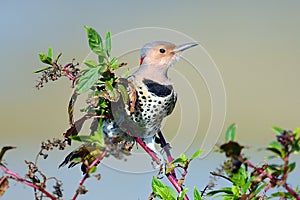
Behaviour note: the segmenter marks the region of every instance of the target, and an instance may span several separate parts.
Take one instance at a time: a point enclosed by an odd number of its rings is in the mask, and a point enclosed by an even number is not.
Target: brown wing
[[[125,109],[128,115],[132,114],[134,111],[135,106],[137,98],[137,93],[132,82],[129,80],[124,78],[120,78],[119,80],[118,78],[118,82],[116,86],[118,91],[120,95],[120,99],[116,102],[118,105],[119,109]]]

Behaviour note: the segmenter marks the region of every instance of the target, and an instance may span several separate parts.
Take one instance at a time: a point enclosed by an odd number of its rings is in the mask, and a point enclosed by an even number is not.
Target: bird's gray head
[[[180,45],[176,46],[175,44],[169,42],[161,41],[156,41],[149,43],[145,44],[141,50],[140,57],[140,66],[138,70],[135,74],[138,76],[143,76],[146,78],[150,78],[159,82],[163,84],[168,81],[167,73],[169,68],[175,64],[179,59],[182,54],[186,50],[199,44],[197,43],[187,43]]]

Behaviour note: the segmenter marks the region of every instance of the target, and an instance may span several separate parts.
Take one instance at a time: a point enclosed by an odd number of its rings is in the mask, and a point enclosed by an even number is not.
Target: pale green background
[[[67,103],[71,90],[67,81],[61,81],[37,91],[33,86],[37,77],[31,73],[41,66],[36,53],[44,51],[50,46],[57,52],[64,52],[62,61],[67,62],[74,58],[80,62],[86,57],[89,51],[83,26],[89,25],[95,28],[102,34],[109,29],[113,34],[133,28],[151,26],[170,28],[182,32],[199,41],[216,62],[224,81],[227,97],[227,111],[224,129],[233,122],[238,124],[238,138],[244,145],[256,148],[268,144],[275,134],[269,128],[274,125],[293,130],[299,126],[299,117],[300,95],[299,88],[300,22],[300,1],[193,1],[189,2],[161,1],[112,1],[108,2],[90,1],[79,3],[72,1],[23,1],[3,0],[0,4],[0,33],[1,77],[0,81],[1,101],[0,107],[1,133],[1,145],[13,145],[19,147],[6,155],[7,166],[23,175],[26,170],[23,159],[33,160],[41,141],[54,137],[58,137],[68,126],[66,110]],[[138,174],[127,174],[103,166],[100,170],[102,177],[101,181],[88,180],[87,185],[90,192],[79,199],[146,199],[151,191],[150,181],[154,173]],[[64,180],[65,199],[70,199],[80,179],[80,172],[78,168],[70,170],[56,168],[67,152],[51,153],[49,159],[41,162],[41,166],[48,176],[56,176]],[[204,188],[208,181],[209,171],[215,169],[224,157],[216,154],[211,154],[204,159],[195,161],[187,178],[186,186],[191,188],[196,184],[200,190]],[[32,191],[25,186],[11,182],[10,188],[1,199],[33,199]],[[290,179],[294,185],[299,184],[299,171]],[[197,137],[189,152],[198,148]],[[253,150],[252,155],[254,161],[258,161],[257,152]],[[150,158],[148,162],[138,164],[150,165]],[[208,121],[208,117],[202,116],[204,121]],[[173,38],[166,38],[169,42]]]

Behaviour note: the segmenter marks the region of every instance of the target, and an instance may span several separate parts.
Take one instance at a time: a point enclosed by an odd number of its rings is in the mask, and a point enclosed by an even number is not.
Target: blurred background
[[[192,40],[199,41],[203,48],[187,51],[187,59],[183,59],[170,71],[170,76],[178,90],[179,102],[174,113],[164,124],[164,133],[171,144],[176,155],[183,151],[189,155],[201,147],[210,122],[212,106],[205,77],[191,73],[192,68],[182,68],[191,65],[188,61],[197,62],[203,58],[196,53],[207,51],[216,65],[224,84],[226,95],[226,117],[223,125],[222,115],[218,124],[224,131],[215,133],[214,139],[223,142],[225,129],[232,123],[239,125],[237,139],[244,145],[250,148],[246,150],[254,163],[263,164],[263,157],[270,154],[258,149],[265,146],[276,138],[270,127],[274,125],[291,130],[300,127],[299,116],[300,97],[299,86],[300,22],[299,1],[281,1],[277,0],[257,1],[194,1],[190,3],[168,1],[130,2],[120,1],[75,3],[74,1],[50,1],[44,2],[30,1],[1,0],[0,5],[0,35],[1,77],[0,81],[1,101],[0,107],[1,133],[0,145],[15,145],[17,149],[7,153],[5,159],[10,169],[24,175],[27,169],[24,160],[34,160],[42,141],[60,136],[68,128],[67,111],[67,104],[72,92],[69,81],[65,79],[47,85],[39,91],[33,87],[39,77],[32,72],[42,67],[37,54],[45,51],[51,46],[56,54],[63,51],[62,64],[69,62],[74,58],[80,63],[90,54],[84,24],[93,27],[103,36],[108,29],[113,34],[144,27],[160,27],[175,30],[186,35],[182,38],[160,38],[159,31],[141,32],[136,41],[127,40],[121,46],[122,37],[117,35],[113,41],[114,52],[133,51],[119,58],[133,68],[137,66],[139,60],[137,48],[148,42],[153,33],[153,40],[162,39],[175,43],[179,41],[188,42]],[[89,192],[80,199],[93,199],[97,197],[105,199],[146,199],[151,192],[151,177],[157,174],[152,170],[140,170],[151,167],[151,160],[145,155],[146,162],[140,162],[136,159],[114,163],[118,168],[102,165],[98,168],[102,177],[100,181],[93,179],[87,181],[86,185]],[[55,176],[63,180],[64,198],[69,200],[74,193],[82,174],[78,167],[70,170],[56,168],[64,157],[74,146],[64,151],[50,152],[48,160],[39,160],[39,165],[48,177]],[[201,191],[209,181],[209,173],[220,165],[225,156],[214,153],[210,153],[211,149],[207,149],[207,155],[193,162],[186,180],[186,186],[192,188],[195,184]],[[11,181],[10,188],[1,199],[33,199],[33,193],[28,187]],[[179,126],[193,127],[192,138],[188,134],[189,128],[175,134],[190,140],[186,143],[172,142],[176,138],[173,134]],[[294,185],[299,185],[299,165],[289,180]],[[129,170],[122,171],[123,166],[129,168],[133,165],[139,169],[137,174]],[[197,112],[187,120],[184,114],[190,110]],[[193,88],[193,95],[183,92]],[[299,162],[299,156],[291,158]],[[200,66],[200,71],[207,66]],[[186,84],[188,88],[180,87]]]

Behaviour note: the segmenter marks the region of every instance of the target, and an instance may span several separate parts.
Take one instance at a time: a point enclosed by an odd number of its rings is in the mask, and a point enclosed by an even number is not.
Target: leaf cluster
[[[225,137],[226,143],[220,146],[218,151],[225,154],[228,159],[223,164],[222,168],[226,175],[213,172],[210,174],[226,179],[231,183],[231,187],[224,187],[220,189],[216,189],[209,192],[205,195],[208,196],[220,197],[223,199],[254,199],[280,197],[295,199],[300,198],[297,194],[298,188],[294,190],[288,186],[287,181],[288,174],[294,170],[296,166],[295,162],[289,163],[289,156],[290,154],[299,152],[299,129],[292,131],[286,131],[277,127],[273,127],[273,130],[278,134],[276,137],[277,141],[271,142],[267,149],[269,151],[273,154],[270,158],[276,157],[282,159],[283,163],[281,164],[265,164],[262,166],[255,166],[246,158],[242,154],[243,147],[239,143],[235,141],[236,129],[235,124],[231,124],[226,132]],[[273,187],[283,188],[286,192],[274,192],[267,195],[266,192]]]
[[[64,66],[63,67],[60,63],[59,65],[59,60],[62,54],[63,53],[59,53],[56,57],[57,58],[53,58],[53,52],[52,48],[48,48],[48,52],[47,54],[41,53],[39,54],[39,58],[42,63],[47,66],[33,72],[36,74],[41,74],[39,78],[37,85],[36,83],[36,88],[39,89],[43,87],[45,83],[47,83],[50,81],[55,81],[59,79],[60,77],[65,76],[69,78],[70,80],[75,81],[77,77],[78,77],[80,73],[80,69],[76,66],[80,65],[78,63],[74,63],[74,58],[72,62],[68,63]]]
[[[154,177],[153,176],[152,183],[152,188],[154,196],[160,199],[169,200],[183,200],[188,190],[188,188],[183,188],[183,189],[179,194],[172,188],[163,184],[158,178]],[[186,175],[188,167],[191,161],[192,161],[200,155],[203,151],[204,150],[198,150],[193,154],[191,158],[187,158],[186,154],[182,154],[177,158],[172,161],[172,162],[167,164],[166,169],[166,174],[168,174],[172,171],[178,168],[183,168],[184,170],[181,180],[181,184],[182,186],[184,180],[184,176]],[[202,200],[202,198],[199,191],[194,186],[194,199],[197,200]]]

